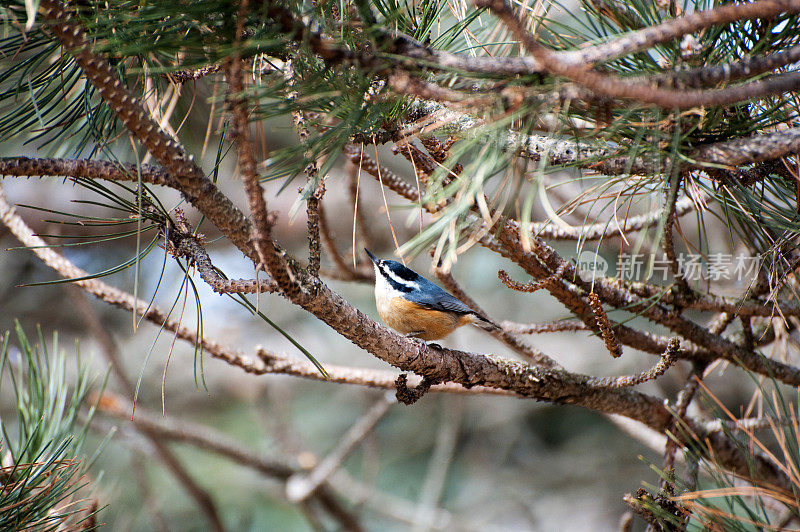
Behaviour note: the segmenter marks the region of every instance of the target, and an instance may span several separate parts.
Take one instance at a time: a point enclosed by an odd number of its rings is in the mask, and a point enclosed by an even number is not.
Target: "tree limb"
[[[649,83],[639,82],[587,69],[593,58],[602,59],[609,58],[661,42],[691,31],[732,19],[773,16],[787,10],[793,12],[800,10],[800,2],[793,0],[778,2],[763,0],[749,4],[736,4],[721,6],[714,10],[699,13],[646,29],[628,39],[613,42],[595,55],[585,55],[567,56],[548,50],[529,33],[518,16],[504,0],[476,0],[476,6],[489,8],[496,14],[547,72],[560,75],[579,83],[597,94],[605,97],[629,99],[670,109],[685,109],[702,106],[720,106],[800,89],[800,73],[782,74],[736,86],[705,90],[678,90],[656,87]]]

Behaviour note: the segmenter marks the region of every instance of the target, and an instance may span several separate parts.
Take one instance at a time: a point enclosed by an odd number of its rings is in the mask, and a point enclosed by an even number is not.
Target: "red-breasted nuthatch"
[[[390,327],[407,336],[414,337],[427,341],[443,338],[460,326],[471,323],[485,330],[493,330],[499,327],[486,318],[478,314],[464,303],[437,285],[396,261],[378,259],[370,251],[365,249],[373,263],[376,275],[375,290],[377,310],[382,320]]]

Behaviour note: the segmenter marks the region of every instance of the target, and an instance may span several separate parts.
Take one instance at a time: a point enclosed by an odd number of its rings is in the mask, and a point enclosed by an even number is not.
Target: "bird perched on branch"
[[[390,327],[407,336],[429,341],[443,338],[462,325],[473,324],[485,330],[498,330],[498,326],[437,285],[396,261],[378,259],[370,251],[365,249],[373,263],[376,275],[375,290],[377,310],[382,320]]]

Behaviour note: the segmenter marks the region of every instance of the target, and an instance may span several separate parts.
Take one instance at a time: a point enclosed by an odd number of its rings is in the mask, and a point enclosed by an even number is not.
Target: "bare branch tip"
[[[421,397],[427,393],[432,385],[437,383],[432,380],[424,376],[422,380],[416,387],[408,387],[408,381],[407,374],[401,373],[395,381],[396,391],[395,397],[399,402],[406,405],[411,405],[418,401]]]
[[[532,293],[542,288],[547,279],[538,281],[530,281],[526,283],[520,283],[513,280],[505,270],[498,270],[498,276],[499,280],[510,289],[520,292]]]

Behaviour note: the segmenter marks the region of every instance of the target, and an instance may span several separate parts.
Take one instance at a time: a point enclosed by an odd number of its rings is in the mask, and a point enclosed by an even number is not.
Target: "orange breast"
[[[448,335],[457,327],[469,322],[460,320],[459,316],[446,312],[424,309],[400,297],[393,297],[389,298],[377,298],[377,304],[378,312],[384,322],[390,327],[403,334],[412,335],[427,341],[439,339]]]

